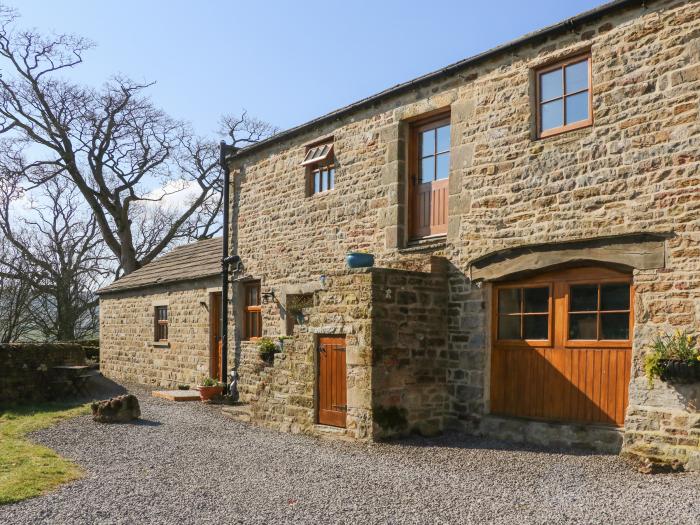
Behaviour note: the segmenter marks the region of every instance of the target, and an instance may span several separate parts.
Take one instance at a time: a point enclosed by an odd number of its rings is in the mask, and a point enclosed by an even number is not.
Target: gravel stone
[[[131,388],[141,401],[142,419],[134,424],[105,425],[93,422],[87,415],[35,433],[32,438],[80,464],[87,475],[49,494],[0,508],[0,524],[121,524],[346,523],[351,524],[398,523],[417,524],[466,523],[700,523],[700,475],[691,473],[650,476],[639,474],[621,458],[584,452],[522,447],[497,441],[453,435],[430,440],[419,438],[383,444],[357,445],[278,433],[224,418],[218,407],[192,403],[175,403],[153,398],[143,389]]]

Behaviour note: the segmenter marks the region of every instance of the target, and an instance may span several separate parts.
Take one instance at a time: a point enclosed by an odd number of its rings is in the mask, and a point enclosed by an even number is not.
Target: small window
[[[293,335],[294,326],[302,324],[304,323],[303,312],[304,309],[313,306],[313,294],[288,294],[286,297],[285,309],[286,315],[286,335]]]
[[[597,284],[581,284],[571,285],[569,289],[568,327],[568,339],[593,341],[606,340],[629,340],[630,318],[630,283],[607,283]]]
[[[544,137],[587,126],[592,124],[592,105],[590,79],[590,55],[573,58],[537,71],[537,114],[538,136]]]
[[[244,328],[243,332],[244,339],[250,340],[259,338],[262,334],[262,322],[260,292],[260,280],[244,284],[244,296],[245,300],[244,309]]]
[[[302,165],[307,167],[307,186],[309,195],[326,192],[335,189],[335,174],[336,170],[334,161],[333,150],[333,144],[325,144],[317,145],[309,148]]]
[[[154,338],[155,341],[168,341],[168,306],[155,306],[155,320],[154,327],[155,331]]]
[[[549,340],[550,288],[547,286],[535,287],[502,288],[498,290],[498,340]]]

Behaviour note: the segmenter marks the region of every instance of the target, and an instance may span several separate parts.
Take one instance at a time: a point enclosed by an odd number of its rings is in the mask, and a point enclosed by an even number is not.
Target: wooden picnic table
[[[89,365],[59,365],[51,368],[57,371],[61,376],[55,383],[59,383],[68,384],[73,391],[78,395],[84,389],[87,382],[90,378],[98,374],[91,371],[92,367]]]

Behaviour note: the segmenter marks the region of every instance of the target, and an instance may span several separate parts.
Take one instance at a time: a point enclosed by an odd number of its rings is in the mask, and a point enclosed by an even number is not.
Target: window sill
[[[447,240],[446,235],[441,235],[439,236],[434,236],[410,240],[406,246],[399,249],[399,253],[411,253],[438,250],[447,247]]]
[[[311,193],[306,197],[309,198],[318,198],[332,194],[335,190],[335,188],[331,189],[318,192]]]
[[[588,120],[575,123],[570,125],[552,129],[539,133],[536,139],[544,139],[558,136],[572,131],[581,130],[594,126],[592,120]]]
[[[168,341],[155,341],[150,344],[154,347],[167,348],[171,347],[170,346],[170,342]]]

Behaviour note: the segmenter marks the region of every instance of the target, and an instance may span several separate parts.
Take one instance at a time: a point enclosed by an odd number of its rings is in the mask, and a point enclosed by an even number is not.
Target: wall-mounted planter
[[[700,362],[695,363],[681,360],[662,360],[658,363],[663,370],[660,377],[663,381],[680,382],[696,382],[700,381]]]
[[[361,268],[372,267],[374,264],[374,255],[365,253],[351,252],[346,255],[346,265],[350,268]]]

